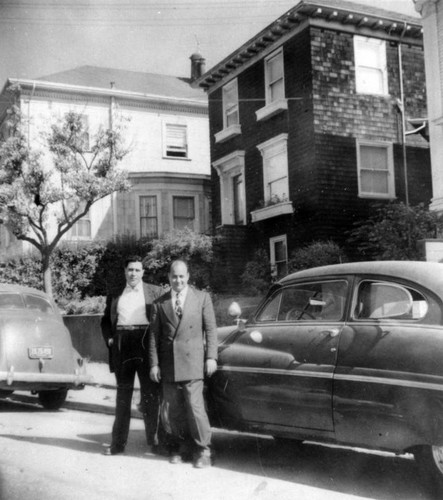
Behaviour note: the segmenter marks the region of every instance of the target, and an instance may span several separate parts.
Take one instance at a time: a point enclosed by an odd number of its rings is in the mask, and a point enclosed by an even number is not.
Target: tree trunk
[[[52,286],[52,279],[51,272],[49,255],[42,255],[42,271],[43,277],[44,291],[51,297],[53,297]]]

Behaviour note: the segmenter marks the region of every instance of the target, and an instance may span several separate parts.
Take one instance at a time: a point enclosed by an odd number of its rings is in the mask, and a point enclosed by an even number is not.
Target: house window
[[[224,129],[239,123],[239,115],[238,94],[238,90],[237,79],[228,84],[223,87],[223,116],[224,118],[223,123]]]
[[[266,104],[285,98],[284,79],[284,74],[283,51],[278,52],[273,54],[265,60],[265,71],[266,93]]]
[[[174,229],[183,229],[186,227],[189,229],[194,230],[195,216],[195,202],[194,197],[186,197],[178,196],[173,198],[173,219]]]
[[[395,193],[394,171],[393,158],[393,151],[392,144],[383,143],[365,142],[359,141],[357,144],[357,158],[358,172],[359,196],[364,197],[387,198],[395,198]]]
[[[91,239],[92,234],[91,229],[91,219],[89,211],[70,228],[70,239]],[[85,202],[82,202],[77,212],[83,211],[85,206]]]
[[[386,53],[385,41],[367,37],[355,36],[354,41],[355,72],[356,76],[356,93],[387,95],[388,91]]]
[[[147,238],[153,238],[158,236],[158,226],[157,203],[157,196],[140,196],[139,201],[140,225],[140,236]]]
[[[219,175],[220,181],[221,216],[222,220],[222,224],[233,224],[242,225],[246,224],[246,207],[245,180],[244,151],[234,151],[234,152],[214,162],[213,165]]]
[[[274,278],[278,279],[284,276],[288,273],[287,241],[286,235],[281,235],[281,236],[270,238],[270,251],[271,271]]]
[[[241,225],[245,223],[244,218],[245,214],[243,209],[244,205],[244,193],[243,178],[243,174],[240,173],[232,177],[233,206],[234,224]]]
[[[188,158],[187,125],[166,124],[165,127],[165,156],[175,158]]]
[[[264,199],[266,204],[274,204],[289,200],[288,168],[287,147],[287,134],[280,134],[280,135],[257,146],[261,153],[263,158]]]

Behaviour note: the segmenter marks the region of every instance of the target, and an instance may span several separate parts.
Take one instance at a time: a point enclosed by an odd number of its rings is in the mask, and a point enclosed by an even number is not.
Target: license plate
[[[29,358],[34,359],[51,359],[53,356],[53,348],[48,346],[44,347],[32,347],[28,348],[28,352]]]

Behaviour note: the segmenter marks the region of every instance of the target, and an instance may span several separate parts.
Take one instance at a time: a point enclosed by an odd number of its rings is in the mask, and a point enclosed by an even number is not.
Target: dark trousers
[[[134,384],[136,373],[140,381],[141,405],[145,427],[146,438],[148,446],[163,444],[165,434],[160,424],[159,412],[160,398],[160,391],[158,385],[149,378],[149,366],[142,342],[144,331],[120,331],[117,340],[118,344],[116,347],[119,351],[119,358],[115,373],[117,382],[116,408],[115,419],[112,431],[112,446],[125,447],[127,442],[129,432]]]
[[[211,438],[211,430],[208,417],[206,412],[203,394],[203,380],[193,380],[175,383],[163,382],[163,398],[169,422],[171,432],[170,445],[171,451],[189,452],[209,454]]]

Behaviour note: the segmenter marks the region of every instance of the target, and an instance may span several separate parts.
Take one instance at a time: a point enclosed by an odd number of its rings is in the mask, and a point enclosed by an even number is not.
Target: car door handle
[[[336,328],[332,328],[334,329],[327,330],[324,332],[332,338],[333,338],[339,335],[340,331],[340,329]]]

